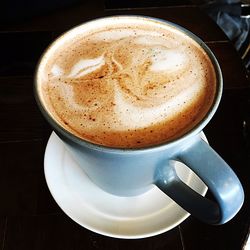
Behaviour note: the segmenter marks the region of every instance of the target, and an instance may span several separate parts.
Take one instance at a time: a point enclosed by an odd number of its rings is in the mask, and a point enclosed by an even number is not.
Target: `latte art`
[[[106,26],[102,29],[78,36],[71,40],[66,42],[62,48],[57,49],[45,64],[40,83],[41,84],[46,105],[57,122],[74,134],[86,140],[99,144],[116,147],[142,147],[161,143],[177,137],[186,132],[195,125],[203,118],[210,107],[214,98],[216,81],[212,63],[201,47],[188,37],[178,31],[174,32],[172,28],[167,25],[163,28],[152,22],[144,26],[138,26],[135,19],[134,25],[112,25]]]

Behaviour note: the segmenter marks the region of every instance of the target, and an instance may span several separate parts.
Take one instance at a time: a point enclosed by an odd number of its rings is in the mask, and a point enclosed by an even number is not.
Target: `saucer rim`
[[[53,187],[53,184],[50,183],[49,178],[50,180],[48,166],[49,164],[47,160],[48,155],[50,152],[51,148],[51,144],[56,143],[52,141],[57,137],[60,141],[62,149],[62,153],[65,154],[66,150],[61,139],[55,134],[54,130],[51,134],[47,143],[44,155],[44,173],[46,182],[49,190],[53,198],[57,204],[62,210],[66,215],[79,225],[91,231],[105,236],[122,239],[139,239],[146,238],[159,235],[160,234],[164,233],[171,230],[182,223],[182,222],[186,220],[190,215],[187,211],[183,210],[183,214],[173,223],[161,229],[152,231],[153,232],[147,233],[140,233],[132,235],[133,234],[123,234],[108,232],[104,230],[100,229],[97,229],[97,228],[90,225],[82,222],[78,217],[71,214],[72,210],[69,208],[64,204],[56,197],[57,195]],[[203,184],[203,190],[198,193],[204,197],[207,192],[208,188]],[[201,133],[202,140],[203,138],[207,143],[207,139],[203,131]],[[62,157],[64,157],[63,154]],[[161,192],[160,189],[159,192]]]

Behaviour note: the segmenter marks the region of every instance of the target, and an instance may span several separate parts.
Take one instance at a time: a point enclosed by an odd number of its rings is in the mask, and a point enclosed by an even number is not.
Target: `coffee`
[[[65,34],[49,48],[39,66],[37,76],[38,91],[43,104],[57,123],[76,136],[93,143],[107,146],[123,148],[137,148],[160,144],[178,138],[197,125],[206,115],[213,103],[216,90],[216,75],[211,61],[201,46],[184,33],[167,23],[141,17],[113,17],[93,21],[78,27]]]

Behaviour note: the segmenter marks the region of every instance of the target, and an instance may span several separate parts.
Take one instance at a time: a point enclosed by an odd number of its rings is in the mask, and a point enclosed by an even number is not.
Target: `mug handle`
[[[179,155],[173,160],[181,161],[197,174],[200,178],[207,186],[210,191],[214,196],[215,202],[204,197],[196,192],[179,179],[173,166],[161,166],[158,170],[155,184],[166,194],[185,210],[202,221],[209,224],[223,224],[233,218],[240,209],[244,200],[244,192],[241,184],[237,176],[224,160],[204,141],[198,135],[187,147],[183,149]]]

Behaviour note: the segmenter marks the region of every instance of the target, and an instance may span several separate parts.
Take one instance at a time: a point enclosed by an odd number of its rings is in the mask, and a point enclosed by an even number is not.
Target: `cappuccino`
[[[65,34],[52,44],[45,54],[38,68],[37,79],[39,97],[46,109],[56,122],[69,132],[82,139],[97,144],[111,147],[126,148],[137,148],[160,144],[178,138],[196,126],[206,115],[213,103],[216,90],[216,75],[212,62],[201,46],[186,34],[170,24],[155,20],[141,17],[112,17],[96,20],[82,25]]]

